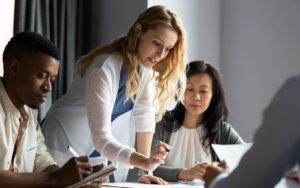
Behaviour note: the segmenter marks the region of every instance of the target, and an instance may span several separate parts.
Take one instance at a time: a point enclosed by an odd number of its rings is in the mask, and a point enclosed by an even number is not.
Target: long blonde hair
[[[98,56],[104,54],[111,54],[123,56],[123,64],[128,72],[128,78],[126,82],[126,100],[130,99],[135,103],[134,95],[137,94],[140,81],[141,70],[141,61],[137,52],[138,38],[138,31],[134,28],[137,23],[141,24],[142,32],[146,32],[150,29],[155,29],[159,26],[164,26],[170,28],[178,33],[178,39],[174,47],[169,52],[167,56],[153,67],[153,76],[155,76],[156,86],[156,94],[153,100],[154,107],[156,99],[160,106],[157,108],[158,112],[156,115],[156,121],[160,121],[167,106],[171,103],[175,97],[179,103],[183,100],[183,95],[185,90],[186,78],[185,70],[186,62],[186,35],[179,17],[174,13],[162,6],[154,6],[147,9],[147,10],[140,14],[138,18],[130,29],[127,35],[116,39],[113,42],[97,48],[92,51],[78,60],[75,72],[83,77],[90,63]]]

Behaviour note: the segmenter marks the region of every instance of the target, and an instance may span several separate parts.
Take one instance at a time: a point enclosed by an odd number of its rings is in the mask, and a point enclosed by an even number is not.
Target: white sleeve
[[[153,81],[155,79],[151,79],[152,75],[152,71],[149,71],[149,74],[147,79],[145,83],[142,84],[146,84],[145,85],[137,101],[138,105],[137,104],[133,112],[134,114],[133,118],[134,117],[136,132],[155,132],[155,111],[154,107],[152,103],[154,96],[155,89]]]
[[[276,185],[285,174],[289,170],[299,162],[300,157],[300,140],[299,142],[300,134],[300,114],[299,116],[300,108],[300,82],[296,79],[289,79],[276,95],[271,104],[265,111],[262,125],[256,133],[253,146],[244,156],[235,170],[226,178],[221,179],[213,188],[230,187],[236,187],[251,188],[255,187],[272,188]]]
[[[100,154],[102,156],[110,160],[110,161],[119,163],[120,166],[127,168],[132,168],[129,162],[132,151],[136,151],[134,149],[127,146],[118,142],[112,135],[111,128],[111,117],[113,108],[112,103],[112,98],[113,96],[111,79],[108,79],[105,73],[100,69],[94,69],[90,74],[86,85],[86,103],[87,115],[90,129],[94,145],[96,149]]]

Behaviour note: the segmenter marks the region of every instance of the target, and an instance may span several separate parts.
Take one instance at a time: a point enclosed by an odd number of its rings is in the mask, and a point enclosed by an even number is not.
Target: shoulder
[[[298,82],[299,88],[300,86],[300,74],[294,77],[294,79]]]
[[[104,63],[107,64],[111,64],[122,65],[123,61],[123,58],[119,55],[109,55],[105,54],[104,56],[105,60]]]
[[[219,131],[220,141],[221,144],[235,144],[244,143],[244,142],[240,136],[234,129],[231,124],[230,124],[226,122],[222,121],[220,127]]]
[[[166,118],[165,120],[165,117],[164,117],[161,119],[162,120],[156,123],[156,128],[155,132],[160,131],[165,131],[165,126],[163,126],[167,124]]]
[[[220,130],[220,132],[224,134],[231,134],[238,135],[238,134],[234,129],[232,125],[227,122],[223,121],[222,120],[220,127],[221,125]]]
[[[156,123],[156,126],[154,135],[153,139],[152,146],[154,146],[156,145],[158,141],[162,141],[168,144],[172,133],[172,129],[174,124],[174,121],[171,121],[169,120],[164,116],[160,122]],[[171,130],[168,129],[170,128]]]
[[[122,63],[122,57],[118,55],[104,54],[98,56],[90,63],[95,64],[97,65],[95,66],[98,66],[102,64],[111,63]]]
[[[299,95],[300,93],[300,75],[289,78],[284,84],[283,84],[273,99],[271,103],[272,106],[276,106],[280,107],[285,106],[295,106],[299,105],[300,101]],[[283,111],[285,110],[283,109],[282,109]]]
[[[231,134],[229,133],[232,132],[232,129],[234,132],[234,128],[233,130],[232,125],[224,121],[220,122],[220,124],[219,133],[221,137],[225,135]]]
[[[101,55],[94,59],[90,66],[88,67],[86,75],[87,79],[91,81],[92,80],[100,80],[98,79],[112,80],[114,84],[118,80],[122,65],[122,57],[117,55],[113,55],[105,54],[103,55]]]
[[[174,131],[174,129],[177,124],[175,117],[174,119],[174,114],[172,114],[172,110],[170,113],[170,111],[166,113],[165,113],[161,121],[156,124],[156,130],[161,133],[159,134],[164,134],[171,135]]]
[[[231,130],[232,129],[232,125],[224,121],[220,122],[220,130],[225,131]]]
[[[89,75],[89,73],[93,72],[93,70],[97,69],[101,69],[105,72],[106,71],[112,72],[119,71],[119,69],[121,69],[122,64],[123,60],[122,57],[117,55],[103,54],[104,55],[100,55],[93,60],[92,61],[90,65],[87,70],[87,75]]]
[[[282,85],[271,101],[268,107],[264,110],[263,117],[263,121],[260,129],[266,131],[271,129],[273,130],[272,134],[285,134],[291,136],[291,134],[299,134],[298,127],[300,119],[299,113],[300,109],[300,75],[289,78],[283,85]],[[286,126],[281,126],[284,124]],[[288,124],[285,122],[289,122]]]
[[[171,126],[169,125],[173,126],[174,122],[174,119],[173,121],[172,116],[170,112],[166,112],[168,113],[165,113],[161,120],[161,122],[160,120],[157,124],[156,122],[156,126],[162,126],[160,127]]]

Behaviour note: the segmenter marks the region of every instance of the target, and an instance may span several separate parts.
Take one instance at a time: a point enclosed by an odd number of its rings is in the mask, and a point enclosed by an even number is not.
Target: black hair
[[[204,113],[203,121],[198,124],[203,123],[205,134],[203,138],[202,146],[208,148],[216,140],[217,136],[217,131],[222,128],[223,122],[227,122],[229,113],[225,96],[225,92],[224,87],[222,81],[222,76],[220,72],[210,64],[202,61],[193,61],[187,66],[186,70],[186,74],[187,78],[193,75],[204,73],[207,73],[211,78],[213,82],[213,95],[208,109]],[[185,116],[185,106],[181,103],[177,103],[177,104],[174,110],[170,111],[165,114],[165,118],[168,120],[177,122],[174,125],[172,124],[169,125],[165,124],[164,127],[167,131],[174,132],[179,130],[183,123]],[[209,141],[207,145],[204,144],[207,139]]]
[[[3,62],[4,64],[12,58],[17,58],[24,54],[29,52],[29,53],[42,51],[43,52],[57,60],[60,60],[60,52],[58,48],[48,39],[37,33],[33,32],[25,31],[26,32],[21,32],[13,36],[6,46],[3,53]]]

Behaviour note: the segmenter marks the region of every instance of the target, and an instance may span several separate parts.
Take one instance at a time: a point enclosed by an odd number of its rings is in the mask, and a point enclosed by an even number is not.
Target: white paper
[[[241,159],[246,152],[252,147],[252,143],[248,143],[244,144],[226,145],[211,144],[215,152],[218,156],[221,161],[225,159],[229,167],[233,170],[237,167]]]
[[[165,185],[151,184],[137,183],[126,182],[122,183],[103,183],[104,186],[108,186],[121,187],[140,188],[155,187],[172,188],[180,188],[184,187],[197,188],[204,188],[204,186],[194,186],[183,184],[172,183],[171,185]]]
[[[252,147],[252,143],[248,143],[250,144],[246,144],[226,145],[222,145],[212,144],[212,146],[215,152],[218,156],[221,161],[224,159],[225,159],[229,167],[233,170],[237,167],[241,159],[246,152]],[[282,180],[274,187],[277,188],[299,188],[300,186],[300,184],[292,180],[286,179],[287,178],[282,178]]]

